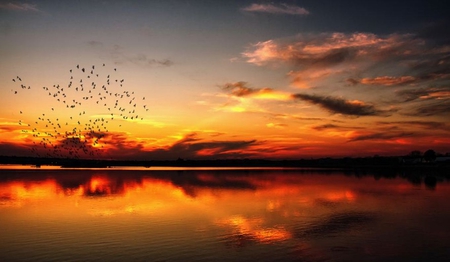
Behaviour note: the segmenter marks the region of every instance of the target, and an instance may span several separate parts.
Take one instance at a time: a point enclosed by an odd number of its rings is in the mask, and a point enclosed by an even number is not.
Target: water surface
[[[160,170],[135,168],[128,170],[106,169],[84,170],[40,169],[0,169],[0,261],[401,261],[447,261],[450,257],[450,203],[450,182],[437,174],[415,175],[380,172],[363,174],[336,170],[256,169],[234,170],[230,169]]]

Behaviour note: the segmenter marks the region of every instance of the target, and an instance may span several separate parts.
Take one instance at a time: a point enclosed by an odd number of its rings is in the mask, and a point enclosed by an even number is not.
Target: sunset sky
[[[164,159],[266,158],[275,159],[387,155],[405,155],[414,150],[434,149],[438,153],[450,153],[450,22],[448,18],[449,4],[445,1],[319,1],[315,0],[291,1],[44,1],[0,1],[0,155],[159,160]]]

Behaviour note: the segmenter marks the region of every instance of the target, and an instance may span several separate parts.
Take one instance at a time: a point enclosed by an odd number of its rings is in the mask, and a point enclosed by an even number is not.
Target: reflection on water
[[[0,261],[133,261],[254,261],[396,261],[400,260],[415,261],[427,260],[444,261],[450,257],[450,238],[448,234],[450,183],[436,174],[426,176],[401,174],[381,175],[346,173],[339,171],[283,170],[122,170],[107,169],[103,170],[0,170]]]

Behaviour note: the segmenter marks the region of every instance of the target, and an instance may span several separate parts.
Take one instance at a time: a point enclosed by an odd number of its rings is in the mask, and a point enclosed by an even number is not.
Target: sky
[[[450,152],[450,22],[448,17],[449,3],[441,1],[195,1],[0,1],[0,151],[0,155],[151,160],[247,158],[288,159],[335,157],[395,156],[431,149],[443,154]]]

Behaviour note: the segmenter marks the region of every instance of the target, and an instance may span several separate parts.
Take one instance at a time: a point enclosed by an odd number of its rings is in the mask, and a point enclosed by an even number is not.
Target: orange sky
[[[399,6],[392,6],[390,10],[402,10],[403,19],[400,24],[396,16],[386,15],[382,23],[372,24],[371,17],[379,6],[375,3],[370,11],[356,2],[345,10],[334,9],[311,1],[296,5],[243,3],[232,1],[227,5],[167,3],[145,3],[141,1],[130,1],[122,5],[115,2],[105,6],[98,3],[87,3],[66,8],[51,1],[38,4],[12,3],[0,5],[0,54],[3,58],[0,65],[0,155],[156,160],[161,159],[268,158],[272,159],[388,155],[404,155],[414,150],[424,151],[431,149],[443,154],[450,152],[449,126],[450,98],[450,47],[447,35],[448,21],[440,18],[442,13],[438,6],[427,10],[420,3],[410,9],[422,11],[421,19],[411,15]],[[358,22],[346,23],[348,12],[358,14]],[[126,19],[133,13],[134,20]]]

